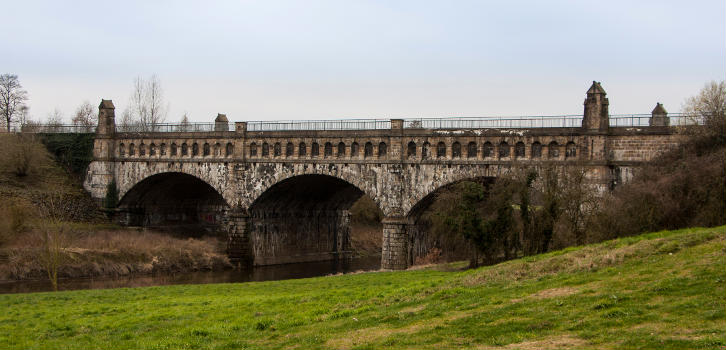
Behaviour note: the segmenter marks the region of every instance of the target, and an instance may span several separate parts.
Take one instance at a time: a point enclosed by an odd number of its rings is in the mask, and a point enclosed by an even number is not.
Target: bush
[[[366,226],[379,226],[383,215],[377,204],[368,196],[364,195],[353,204],[350,209],[351,217],[351,222],[354,224]]]
[[[17,134],[13,135],[4,135],[0,140],[0,147],[4,150],[0,155],[0,168],[5,171],[9,171],[19,177],[25,177],[38,170],[47,160],[47,156],[42,146],[36,139],[34,135],[28,134]]]
[[[89,133],[87,134],[43,134],[42,139],[43,143],[51,154],[55,157],[57,162],[63,166],[68,172],[80,178],[84,177],[87,168],[93,158],[93,152],[94,134]]]
[[[30,211],[30,207],[26,204],[19,201],[12,201],[1,204],[0,208],[0,246],[1,246],[13,240],[20,234],[28,230],[29,226],[29,218],[32,217]]]

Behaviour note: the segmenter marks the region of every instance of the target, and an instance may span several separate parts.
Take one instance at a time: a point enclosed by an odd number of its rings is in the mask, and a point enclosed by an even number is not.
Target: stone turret
[[[217,116],[215,119],[215,123],[214,130],[217,131],[229,131],[229,122],[225,114],[220,114],[219,112]]]
[[[609,125],[609,114],[608,110],[609,102],[606,97],[606,93],[599,82],[594,81],[587,92],[587,96],[584,102],[584,111],[582,124],[582,128],[589,131],[594,131],[607,132]]]
[[[667,112],[661,103],[657,103],[651,114],[651,117],[649,121],[649,126],[669,126],[669,117],[667,116]]]
[[[102,135],[112,135],[115,131],[115,107],[112,102],[112,100],[103,100],[103,98],[99,106],[98,121],[97,134]]]

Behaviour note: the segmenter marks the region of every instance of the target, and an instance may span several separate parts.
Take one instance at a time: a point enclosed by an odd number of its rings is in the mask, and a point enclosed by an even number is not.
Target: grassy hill
[[[3,150],[0,160],[0,207],[5,208],[11,206],[23,211],[28,220],[37,217],[44,212],[41,208],[45,199],[52,195],[61,196],[68,202],[65,206],[64,218],[74,221],[96,222],[103,221],[105,218],[91,197],[83,189],[80,183],[82,178],[81,174],[72,174],[62,166],[63,162],[54,160],[57,156],[52,155],[40,141],[40,136],[34,135],[0,134],[0,146]],[[27,173],[21,177],[16,174],[16,168],[19,161],[26,160],[29,165]],[[58,155],[68,157],[65,153],[57,150]],[[52,147],[60,148],[55,140]],[[8,219],[4,216],[11,214],[3,212],[2,219]]]
[[[368,273],[260,283],[199,285],[8,295],[0,295],[0,347],[5,348],[347,348],[597,348],[674,348],[723,348],[726,344],[726,227],[652,233],[553,252],[469,271],[455,271],[453,264],[412,271]]]

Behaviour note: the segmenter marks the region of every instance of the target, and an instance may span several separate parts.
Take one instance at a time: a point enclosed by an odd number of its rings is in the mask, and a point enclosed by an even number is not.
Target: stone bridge
[[[585,166],[591,183],[605,190],[628,178],[634,168],[677,143],[678,138],[663,107],[659,103],[645,123],[622,123],[609,115],[607,93],[594,81],[585,98],[583,116],[510,119],[483,119],[363,120],[275,123],[229,122],[221,113],[215,122],[202,131],[190,131],[191,125],[157,126],[150,131],[143,132],[115,126],[114,106],[110,100],[101,101],[93,161],[88,170],[84,186],[98,200],[105,197],[109,183],[114,179],[120,193],[118,220],[124,224],[144,226],[198,224],[225,230],[228,236],[228,253],[232,261],[259,265],[331,259],[350,250],[348,209],[363,193],[373,199],[384,214],[382,234],[382,268],[387,269],[404,269],[412,263],[411,240],[407,230],[438,189],[464,179],[492,180],[518,166],[553,164],[557,166]]]

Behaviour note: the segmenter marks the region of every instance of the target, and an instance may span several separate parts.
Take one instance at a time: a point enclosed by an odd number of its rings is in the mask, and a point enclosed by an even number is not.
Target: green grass
[[[726,344],[726,227],[653,233],[511,261],[494,266],[459,272],[428,270],[371,273],[260,283],[175,286],[10,295],[0,295],[0,348],[363,348],[482,348],[507,346],[511,348],[587,348],[666,349],[699,348],[722,349]]]

